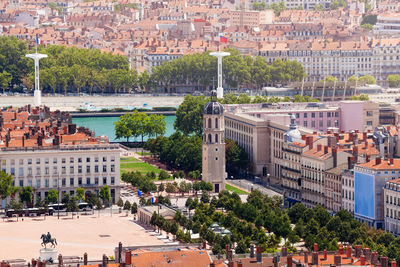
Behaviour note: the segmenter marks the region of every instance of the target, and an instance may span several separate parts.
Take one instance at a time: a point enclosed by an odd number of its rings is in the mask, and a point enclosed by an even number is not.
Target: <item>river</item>
[[[73,118],[71,121],[79,126],[83,126],[95,132],[96,136],[104,135],[108,136],[110,141],[126,141],[126,139],[116,139],[115,134],[114,122],[118,121],[120,117],[117,116],[113,117],[95,117]],[[176,118],[176,116],[165,116],[166,127],[166,131],[165,136],[169,136],[175,132],[173,125]],[[135,140],[137,141],[141,141],[141,136]],[[134,139],[130,139],[130,141],[135,141]],[[143,140],[147,140],[146,136]]]

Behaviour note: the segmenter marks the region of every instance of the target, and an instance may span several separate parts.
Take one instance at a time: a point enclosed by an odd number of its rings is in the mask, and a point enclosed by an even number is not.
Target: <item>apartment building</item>
[[[392,233],[396,235],[400,235],[400,179],[394,179],[394,180],[387,181],[383,190],[384,192],[384,208],[385,214],[384,218],[385,226],[385,230]]]
[[[356,165],[354,168],[354,214],[355,218],[367,223],[367,225],[380,229],[385,228],[385,213],[384,206],[385,202],[384,191],[384,187],[388,181],[400,178],[400,159],[395,159],[383,160],[379,157],[374,160],[361,164]]]
[[[84,188],[87,196],[89,192],[98,193],[101,187],[106,185],[110,187],[110,191],[113,203],[119,199],[120,189],[120,150],[118,144],[110,144],[106,136],[95,137],[94,133],[83,127],[77,129],[75,124],[70,123],[71,117],[68,113],[51,112],[46,108],[30,108],[30,106],[16,110],[8,109],[0,112],[2,130],[0,144],[0,169],[13,176],[13,185],[20,187],[31,186],[34,191],[34,199],[39,197],[43,199],[47,196],[50,189],[60,190],[62,194],[68,193],[74,195],[77,188]]]
[[[343,170],[341,177],[342,181],[342,192],[341,196],[342,204],[341,203],[342,209],[343,209],[348,211],[353,214],[354,212],[354,173],[352,169],[347,168]]]
[[[272,24],[275,16],[273,10],[251,11],[253,10],[233,10],[235,11],[231,11],[231,23],[230,21],[231,26],[250,27],[259,27],[260,25],[271,24]]]
[[[377,21],[375,25],[373,30],[375,35],[391,35],[391,36],[395,35],[400,34],[400,15],[397,13],[382,13],[384,14],[379,14],[377,17]]]
[[[315,6],[317,5],[321,5],[327,8],[329,7],[330,1],[324,0],[285,0],[281,1],[265,0],[250,0],[245,2],[248,9],[252,7],[254,3],[259,2],[257,3],[264,2],[265,2],[267,7],[268,6],[276,2],[276,3],[283,2],[287,8],[291,9],[295,9],[299,7],[300,7],[307,10],[314,10]]]
[[[326,209],[334,214],[342,209],[342,174],[348,163],[342,164],[325,172],[325,205]]]

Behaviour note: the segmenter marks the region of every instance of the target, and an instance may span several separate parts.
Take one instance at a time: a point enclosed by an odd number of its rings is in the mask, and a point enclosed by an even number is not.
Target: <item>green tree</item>
[[[387,80],[388,78],[389,86],[390,87],[395,88],[400,87],[400,75],[398,74],[394,74],[392,75],[388,75]]]
[[[121,208],[124,206],[124,202],[123,202],[122,198],[119,198],[118,203],[117,201],[117,206]]]
[[[76,197],[78,202],[84,201],[85,199],[85,189],[83,188],[77,188],[76,191]]]
[[[340,7],[346,7],[347,5],[345,1],[343,0],[334,0],[330,3],[329,8],[332,10],[338,9]]]
[[[103,201],[103,203],[107,203],[108,204],[111,199],[110,191],[108,186],[106,185],[101,188],[99,193],[100,197]]]
[[[20,200],[20,201],[26,204],[31,204],[33,201],[33,188],[30,186],[25,186],[19,194]]]
[[[203,111],[205,104],[209,101],[205,97],[201,96],[195,97],[190,95],[186,95],[183,102],[179,106],[176,112],[176,119],[174,123],[174,128],[180,131],[186,135],[195,134],[201,136],[203,129]]]
[[[368,84],[376,84],[376,80],[373,76],[369,75],[365,75],[361,77],[360,76],[359,81],[364,82]]]
[[[335,77],[331,76],[329,76],[325,77],[322,81],[329,82],[334,82],[339,80]]]
[[[132,214],[136,214],[138,209],[137,203],[135,202],[133,202],[131,206],[131,212]]]
[[[280,2],[278,3],[274,3],[269,6],[268,5],[268,9],[272,9],[277,17],[278,16],[279,16],[281,12],[282,12],[287,9],[287,8],[284,3],[285,2]]]
[[[314,10],[317,11],[325,11],[326,9],[324,5],[322,4],[318,4],[314,6]]]
[[[48,191],[47,202],[50,203],[57,203],[58,201],[59,193],[60,192],[53,189],[51,189]]]
[[[364,29],[371,31],[373,30],[373,25],[366,23],[367,24],[363,24],[360,26]]]
[[[123,209],[126,210],[130,210],[131,208],[131,204],[127,199],[126,202],[124,204]]]
[[[3,95],[5,92],[5,91],[10,85],[12,78],[11,74],[10,74],[6,71],[4,71],[0,73],[0,85],[3,90]]]
[[[13,177],[10,175],[2,171],[0,171],[0,196],[3,200],[4,199],[11,195],[13,188],[12,183]]]

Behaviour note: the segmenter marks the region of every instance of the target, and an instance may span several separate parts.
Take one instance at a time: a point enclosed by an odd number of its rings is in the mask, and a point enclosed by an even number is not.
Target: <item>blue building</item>
[[[384,192],[383,190],[386,182],[390,180],[400,178],[400,159],[395,159],[383,160],[380,158],[376,158],[375,160],[354,166],[354,215],[356,219],[367,223],[367,225],[372,226],[378,229],[384,229]]]

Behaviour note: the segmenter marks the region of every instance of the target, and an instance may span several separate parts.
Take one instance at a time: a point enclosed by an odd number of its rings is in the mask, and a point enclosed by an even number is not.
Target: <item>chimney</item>
[[[287,248],[286,247],[282,247],[281,252],[281,257],[286,257],[287,255]]]
[[[88,255],[85,251],[83,259],[84,263],[82,264],[87,265],[88,263]]]
[[[324,154],[327,154],[328,152],[328,146],[324,146]]]
[[[233,257],[233,251],[232,250],[228,250],[226,253],[226,258],[228,261],[232,261]]]
[[[379,157],[378,156],[375,160],[375,165],[377,165],[381,164],[381,160],[383,160]]]
[[[370,262],[371,258],[371,253],[370,248],[365,248],[364,250],[364,254],[367,262]]]
[[[250,246],[250,258],[254,258],[255,256],[255,246],[256,245],[252,244]]]
[[[61,267],[63,266],[63,258],[61,254],[59,254],[58,259],[58,266]]]
[[[107,266],[107,262],[108,258],[105,254],[103,254],[102,259],[102,267],[106,267]]]
[[[324,260],[327,260],[327,249],[324,249],[323,254]]]
[[[240,261],[237,263],[237,267],[243,267],[243,265],[241,261]]]
[[[380,259],[381,267],[388,267],[388,257],[381,257]]]
[[[391,261],[391,267],[397,267],[397,262],[395,261]]]
[[[25,145],[25,136],[22,136],[22,147],[26,146]]]
[[[334,255],[334,265],[337,266],[341,266],[341,256],[339,255]]]
[[[234,263],[235,262],[231,261],[228,263],[228,267],[234,267]]]
[[[378,263],[378,253],[374,251],[374,252],[371,253],[371,265],[376,266]]]
[[[369,142],[365,141],[364,146],[365,149],[369,148],[368,147],[368,143]]]
[[[287,258],[287,267],[292,267],[293,260],[291,255],[290,254]],[[396,267],[395,265],[394,267]]]
[[[391,158],[390,157],[389,162],[391,165],[394,165],[394,160],[395,159]]]
[[[307,265],[308,261],[308,253],[306,250],[304,253],[304,263],[306,263]]]
[[[363,132],[363,141],[367,141],[367,133],[365,132]]]
[[[229,245],[227,243],[225,246],[226,255],[228,253],[229,249]]]
[[[355,248],[355,256],[356,258],[360,258],[361,256],[361,245],[356,245]]]
[[[130,250],[125,250],[125,264],[126,266],[131,265],[131,259],[132,255]]]
[[[310,150],[313,149],[313,136],[309,136],[307,137],[308,141],[308,145]]]
[[[206,249],[206,240],[203,240],[202,244],[203,246],[202,245],[203,249]]]
[[[347,258],[351,258],[352,256],[352,250],[351,246],[347,246],[346,249],[346,256]]]
[[[317,151],[321,151],[322,147],[322,145],[321,144],[317,144]]]
[[[314,251],[313,249],[314,252],[318,252],[318,243],[314,243]]]
[[[343,255],[344,254],[344,250],[343,245],[339,245],[339,251],[338,249],[339,255]]]
[[[261,246],[257,246],[256,249],[256,258],[257,262],[262,262],[262,250]]]
[[[312,265],[318,265],[318,252],[312,252]]]
[[[36,267],[37,263],[37,261],[36,260],[32,258],[31,263],[32,267]]]
[[[366,155],[366,162],[369,162],[370,160],[370,155]]]
[[[364,266],[366,261],[365,260],[365,256],[363,255],[361,255],[360,260],[360,265]]]
[[[332,167],[337,167],[337,148],[333,148],[332,150],[333,162],[334,166]]]

